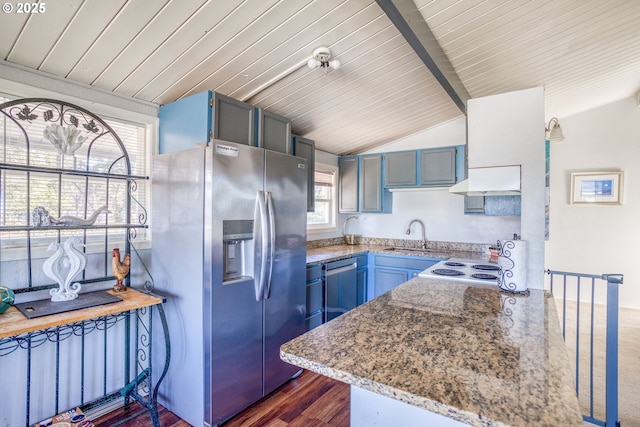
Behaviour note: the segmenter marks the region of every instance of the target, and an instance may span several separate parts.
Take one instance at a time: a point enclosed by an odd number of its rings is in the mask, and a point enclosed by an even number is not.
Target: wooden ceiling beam
[[[466,103],[470,96],[462,82],[418,9],[412,0],[375,0],[399,31],[463,114],[466,114]]]

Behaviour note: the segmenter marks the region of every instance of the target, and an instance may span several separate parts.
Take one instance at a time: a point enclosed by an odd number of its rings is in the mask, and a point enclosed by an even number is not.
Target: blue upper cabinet
[[[360,162],[359,177],[359,202],[360,212],[365,213],[387,213],[391,212],[391,194],[383,188],[383,167],[382,154],[359,155]]]
[[[256,108],[251,105],[211,91],[205,91],[162,106],[159,110],[159,153],[168,153],[193,148],[197,144],[217,139],[249,145],[256,145]]]
[[[307,212],[315,212],[315,141],[299,136],[293,136],[293,154],[296,156],[301,157],[307,160]]]
[[[338,159],[339,169],[338,189],[339,201],[339,213],[354,213],[359,211],[359,199],[358,195],[359,183],[359,165],[358,156],[343,156]]]
[[[429,187],[450,186],[463,179],[465,174],[465,146],[452,146],[446,147],[384,153],[384,167],[385,175],[384,184],[385,188],[404,187]]]
[[[428,149],[420,151],[420,184],[426,186],[452,185],[456,183],[456,147],[446,147],[437,149]]]
[[[258,146],[267,149],[288,154],[292,154],[291,121],[285,118],[260,108],[259,117]]]
[[[338,183],[339,195],[339,213],[390,213],[392,209],[392,194],[383,187],[383,154],[377,154],[361,155],[341,156],[338,161],[339,169],[339,179]]]
[[[415,151],[408,151],[390,152],[384,154],[385,166],[385,178],[384,182],[386,187],[403,186],[415,186],[417,183],[417,152]]]

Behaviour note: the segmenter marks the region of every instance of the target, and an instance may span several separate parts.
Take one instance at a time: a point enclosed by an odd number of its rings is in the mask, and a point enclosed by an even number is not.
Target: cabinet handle
[[[355,261],[354,263],[346,266],[330,270],[327,271],[327,276],[329,276],[337,274],[357,268],[357,264]]]

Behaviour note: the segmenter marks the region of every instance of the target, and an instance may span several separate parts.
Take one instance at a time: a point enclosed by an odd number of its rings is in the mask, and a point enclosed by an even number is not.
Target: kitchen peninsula
[[[290,363],[351,385],[351,427],[368,425],[511,426],[583,426],[582,418],[552,296],[543,290],[532,290],[529,296],[506,294],[494,287],[477,286],[432,279],[415,278],[377,298],[281,346],[281,358]]]

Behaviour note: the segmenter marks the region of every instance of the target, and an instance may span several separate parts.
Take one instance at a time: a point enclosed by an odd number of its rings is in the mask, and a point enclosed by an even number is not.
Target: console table
[[[22,311],[13,306],[0,316],[0,418],[3,425],[33,425],[48,417],[78,407],[84,412],[108,412],[123,403],[127,407],[132,400],[140,402],[145,408],[127,419],[149,411],[154,426],[160,427],[156,403],[158,387],[169,367],[170,345],[162,297],[153,294],[153,279],[135,245],[145,240],[148,213],[140,201],[148,186],[145,165],[146,153],[138,147],[136,136],[142,130],[132,125],[110,122],[83,108],[60,100],[27,97],[0,104],[0,147],[3,153],[0,163],[0,187],[2,194],[0,225],[0,283],[12,289]],[[164,370],[154,372],[154,356],[163,353],[151,350],[154,336],[165,342]],[[118,247],[131,257],[123,265],[113,262]],[[119,283],[129,289],[116,293],[102,290],[114,286],[116,271]],[[162,333],[152,331],[155,317],[162,323]],[[76,297],[61,291],[72,282]],[[140,290],[131,289],[132,282],[140,285]],[[123,141],[112,125],[128,139]],[[101,301],[87,303],[95,295]],[[134,147],[130,154],[126,147]],[[65,312],[46,315],[54,311]],[[109,292],[122,300],[114,299]]]
[[[157,408],[157,394],[159,385],[167,372],[170,360],[170,344],[166,319],[163,307],[164,298],[153,294],[129,289],[122,293],[106,292],[119,296],[123,301],[110,304],[30,319],[25,318],[16,307],[12,307],[0,316],[0,357],[8,355],[16,351],[25,350],[26,364],[31,365],[33,349],[47,343],[55,346],[56,362],[55,406],[52,410],[52,415],[68,408],[58,408],[60,388],[63,381],[60,377],[60,343],[69,338],[76,337],[84,341],[84,336],[95,331],[101,331],[106,335],[108,330],[121,321],[125,323],[124,342],[131,345],[125,345],[123,359],[125,382],[120,389],[110,392],[106,392],[101,396],[88,402],[82,402],[79,406],[85,411],[123,397],[127,405],[132,398],[144,406],[143,410],[131,415],[127,420],[148,412],[155,427],[160,427]],[[162,328],[166,352],[163,369],[153,385],[153,367],[150,351],[153,339],[153,310],[158,313]],[[26,426],[30,425],[31,401],[30,391],[34,388],[31,372],[34,367],[28,366],[26,382]],[[142,368],[137,360],[132,363],[132,356],[148,361],[148,366]],[[83,372],[89,368],[83,359],[79,367]],[[147,395],[141,394],[140,389],[141,384]],[[93,365],[101,365],[99,361],[94,361]]]

